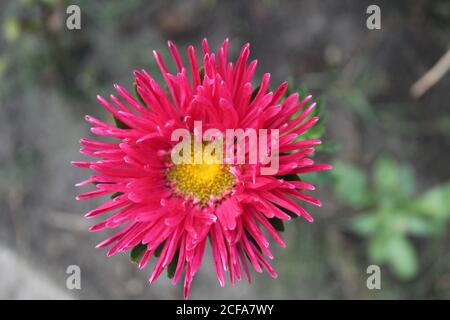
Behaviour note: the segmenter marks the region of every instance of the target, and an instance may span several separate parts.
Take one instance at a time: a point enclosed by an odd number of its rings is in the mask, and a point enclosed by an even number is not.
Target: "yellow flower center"
[[[168,169],[166,176],[175,193],[179,194],[187,198],[191,196],[204,207],[210,200],[215,201],[219,200],[231,192],[232,188],[236,182],[236,178],[230,171],[230,165],[219,163],[214,154],[209,154],[203,151],[207,143],[200,150],[191,152],[191,161],[187,163],[175,164]],[[194,158],[197,153],[196,162],[198,163],[194,163]],[[198,156],[200,151],[201,157]]]

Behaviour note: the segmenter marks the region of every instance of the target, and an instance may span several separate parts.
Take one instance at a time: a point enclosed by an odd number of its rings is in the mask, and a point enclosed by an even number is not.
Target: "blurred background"
[[[318,159],[335,164],[333,172],[308,177],[319,187],[317,193],[324,203],[322,208],[308,208],[315,218],[314,224],[298,219],[286,224],[284,235],[288,249],[274,248],[276,258],[273,263],[280,275],[275,281],[266,275],[254,274],[254,284],[244,282],[222,289],[216,281],[209,252],[193,284],[191,299],[225,298],[242,299],[365,299],[450,298],[450,105],[450,73],[446,73],[450,40],[450,2],[445,0],[389,1],[281,1],[156,0],[102,1],[23,0],[0,1],[0,298],[115,299],[163,299],[182,298],[181,286],[173,287],[164,275],[151,287],[147,282],[151,267],[139,272],[126,254],[106,258],[105,251],[93,248],[106,234],[92,234],[87,231],[93,221],[85,221],[82,215],[101,201],[77,202],[75,183],[85,179],[89,173],[69,166],[69,161],[80,159],[78,139],[89,134],[89,125],[82,119],[85,114],[108,118],[94,98],[96,94],[109,95],[115,82],[131,87],[133,70],[143,68],[159,76],[152,54],[154,48],[167,57],[166,40],[172,39],[184,53],[188,43],[199,47],[204,36],[215,49],[228,36],[231,41],[231,56],[235,58],[244,42],[251,42],[251,57],[259,59],[257,76],[270,71],[274,85],[288,79],[316,97],[321,104],[320,112],[324,119],[309,135],[324,138],[327,143],[317,155]],[[66,25],[66,7],[75,3],[81,8],[81,30],[67,30]],[[366,285],[367,267],[372,264],[381,266],[381,290],[369,290]],[[376,3],[381,9],[381,30],[366,29],[367,7]],[[70,264],[81,267],[81,290],[68,290],[66,269]],[[427,87],[427,78],[411,89],[430,69],[440,75],[433,86]],[[443,56],[445,61],[432,69]]]

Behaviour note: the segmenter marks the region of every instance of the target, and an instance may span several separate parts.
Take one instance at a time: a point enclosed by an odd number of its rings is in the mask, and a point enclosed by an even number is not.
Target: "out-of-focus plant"
[[[450,183],[440,185],[420,194],[415,194],[415,183],[414,174],[410,167],[396,163],[393,159],[387,156],[380,156],[376,161],[370,179],[356,167],[343,163],[336,163],[332,173],[335,180],[335,186],[336,196],[343,202],[361,211],[362,212],[350,220],[350,227],[353,232],[368,239],[367,253],[371,262],[379,264],[387,264],[400,279],[409,279],[417,275],[419,268],[419,258],[412,240],[416,237],[421,238],[436,237],[442,234],[450,217]]]
[[[306,132],[299,138],[307,140],[310,139],[321,139],[325,132],[325,125],[328,119],[326,114],[324,111],[326,106],[326,102],[325,98],[320,96],[315,100],[316,106],[313,111],[308,118],[319,116],[319,120],[313,127]],[[331,152],[335,151],[338,147],[337,143],[332,142],[328,142],[317,146],[316,149],[318,151],[324,151]],[[299,93],[300,99],[305,98],[308,91],[306,87],[302,86],[295,90],[290,86],[287,93],[288,94],[295,92]],[[296,117],[300,114],[300,112],[293,116]]]

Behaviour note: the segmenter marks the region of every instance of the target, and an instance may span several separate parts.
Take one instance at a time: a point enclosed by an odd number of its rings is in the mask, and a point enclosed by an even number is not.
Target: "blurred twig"
[[[412,85],[410,91],[411,95],[415,98],[419,98],[425,93],[443,77],[450,68],[450,48],[438,61],[432,68],[428,71],[418,80]]]

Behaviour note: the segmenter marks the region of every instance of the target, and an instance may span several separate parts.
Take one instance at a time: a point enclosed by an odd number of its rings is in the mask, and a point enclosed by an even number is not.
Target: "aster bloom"
[[[314,186],[298,179],[290,179],[305,173],[330,169],[329,164],[316,164],[309,157],[321,140],[302,140],[302,135],[319,120],[311,115],[316,103],[311,103],[311,96],[300,99],[297,92],[286,97],[287,83],[283,83],[273,92],[269,91],[270,74],[264,74],[259,86],[254,87],[251,82],[256,68],[256,60],[249,62],[249,44],[244,45],[235,63],[228,62],[228,38],[214,54],[205,39],[202,43],[202,67],[197,59],[194,47],[188,46],[188,66],[184,64],[176,47],[172,42],[167,43],[178,72],[171,74],[158,51],[154,55],[165,82],[165,88],[144,70],[134,71],[137,98],[120,85],[114,85],[119,96],[111,95],[110,102],[98,95],[97,100],[119,122],[116,126],[87,115],[93,134],[113,138],[106,141],[83,138],[81,153],[99,159],[95,161],[75,161],[72,165],[93,170],[95,174],[76,186],[95,185],[95,190],[80,194],[76,199],[81,200],[112,194],[112,198],[86,214],[87,219],[108,214],[104,220],[92,226],[90,230],[95,232],[107,229],[119,229],[115,234],[97,245],[97,249],[109,246],[107,256],[139,248],[138,267],[144,269],[153,255],[156,260],[149,281],[153,283],[166,268],[172,269],[173,283],[178,283],[184,272],[184,297],[188,296],[192,281],[200,266],[209,239],[218,280],[221,286],[225,286],[225,273],[232,284],[245,276],[251,283],[250,266],[258,272],[265,270],[272,277],[278,276],[267,260],[273,259],[267,235],[284,248],[285,244],[274,224],[275,220],[290,220],[294,215],[313,221],[312,217],[299,203],[304,202],[320,206],[320,201],[306,194],[304,190],[314,190]],[[178,142],[170,138],[175,129],[183,129],[195,134],[195,121],[201,121],[203,128],[215,128],[223,132],[228,129],[279,129],[279,169],[274,175],[261,174],[261,169],[268,165],[259,158],[252,164],[238,164],[201,162],[176,164],[172,161],[171,152]],[[195,157],[194,150],[189,156]]]

